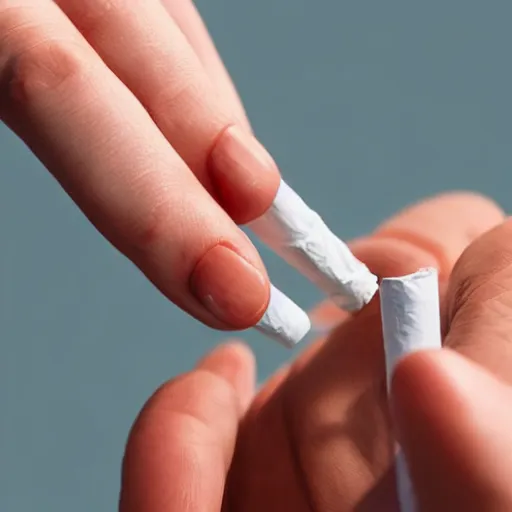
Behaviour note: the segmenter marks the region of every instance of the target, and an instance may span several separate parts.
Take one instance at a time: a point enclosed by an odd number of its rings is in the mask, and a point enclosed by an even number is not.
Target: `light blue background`
[[[420,197],[450,188],[471,188],[491,195],[506,207],[511,208],[512,49],[512,3],[506,1],[438,0],[427,2],[406,1],[204,0],[197,2],[238,85],[257,133],[275,156],[285,176],[344,238],[364,233],[398,208]],[[35,159],[5,127],[0,127],[0,337],[0,510],[8,512],[115,510],[122,450],[129,427],[143,402],[162,381],[185,369],[223,337],[191,320],[162,298],[125,259],[113,250],[92,228]],[[306,308],[320,297],[310,285],[267,252],[263,253],[274,281]],[[290,355],[254,333],[245,337],[253,344],[263,377]]]

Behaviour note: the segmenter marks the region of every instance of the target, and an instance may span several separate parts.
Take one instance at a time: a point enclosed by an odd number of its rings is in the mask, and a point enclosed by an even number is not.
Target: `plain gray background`
[[[510,62],[512,3],[505,1],[450,0],[412,1],[201,0],[197,3],[240,90],[257,133],[276,158],[286,179],[324,216],[333,229],[346,238],[361,234],[407,203],[444,189],[463,188],[483,191],[510,208],[512,66]],[[117,499],[120,461],[127,432],[142,403],[162,381],[190,367],[198,357],[223,338],[182,314],[149,285],[136,269],[99,236],[19,140],[0,125],[0,335],[0,510],[7,512],[115,510]],[[264,257],[275,282],[306,308],[320,297],[310,285],[265,250]],[[256,351],[262,378],[291,354],[252,333],[246,336]]]

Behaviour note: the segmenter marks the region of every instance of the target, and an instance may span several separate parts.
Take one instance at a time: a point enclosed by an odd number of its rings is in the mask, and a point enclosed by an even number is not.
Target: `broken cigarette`
[[[298,194],[293,191],[282,179],[278,191],[273,203],[268,211],[248,225],[259,238],[286,261],[307,277],[322,290],[339,306],[348,311],[355,311],[360,309],[370,301],[378,288],[377,279],[362,262],[356,259],[344,242],[331,232],[319,215],[308,207]]]
[[[402,357],[419,350],[441,348],[441,337],[438,280],[438,275],[436,269],[422,269],[415,273],[403,277],[387,278],[382,279],[380,288],[381,310],[388,391],[395,365]],[[403,453],[399,450],[396,462],[397,490],[400,507],[402,512],[412,512],[417,510],[416,501],[405,459]]]
[[[255,327],[255,329],[288,348],[291,348],[304,338],[311,328],[310,320],[306,312],[304,311],[279,290],[271,285],[269,304],[263,316]]]

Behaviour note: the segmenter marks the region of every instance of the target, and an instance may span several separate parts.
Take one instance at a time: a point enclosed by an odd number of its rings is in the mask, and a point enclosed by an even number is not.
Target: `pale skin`
[[[475,195],[451,194],[423,202],[394,217],[373,234],[353,243],[351,248],[380,276],[405,274],[424,266],[436,266],[440,271],[444,350],[411,355],[400,362],[393,378],[391,404],[387,400],[378,298],[356,316],[345,315],[326,303],[312,313],[317,320],[336,324],[326,339],[319,339],[292,363],[278,371],[256,395],[254,388],[255,363],[249,350],[243,344],[228,344],[213,351],[192,371],[163,385],[143,408],[129,436],[124,460],[120,508],[122,512],[200,511],[205,512],[281,512],[398,511],[393,470],[393,435],[400,439],[409,464],[422,512],[512,510],[512,413],[512,284],[512,224],[492,202]]]
[[[334,325],[331,335],[309,347],[295,362],[277,372],[257,395],[254,390],[255,363],[248,349],[238,343],[221,347],[202,360],[194,370],[165,384],[144,407],[129,437],[124,461],[120,509],[124,512],[315,511],[396,510],[392,468],[391,425],[395,425],[409,463],[422,510],[511,510],[512,502],[510,486],[512,430],[510,381],[512,358],[510,334],[512,226],[493,203],[476,195],[455,194],[429,200],[395,217],[372,234],[351,244],[353,251],[379,276],[407,274],[423,266],[436,266],[440,272],[445,351],[410,356],[399,365],[393,383],[393,405],[391,414],[386,395],[377,298],[358,315],[348,316],[326,303],[313,312],[317,321]],[[253,136],[238,96],[193,4],[187,0],[0,0],[0,118],[21,136],[104,236],[133,261],[170,300],[207,325],[226,330],[253,326],[267,305],[269,282],[258,252],[237,226],[261,215],[273,201],[280,179],[277,166]],[[222,309],[208,307],[204,298],[221,296]]]
[[[102,234],[132,261],[174,303],[209,326],[223,330],[250,328],[260,319],[269,301],[269,281],[258,252],[238,225],[255,219],[268,209],[277,192],[281,176],[273,160],[253,135],[233,86],[193,4],[187,0],[0,0],[0,119],[7,123],[29,146]]]

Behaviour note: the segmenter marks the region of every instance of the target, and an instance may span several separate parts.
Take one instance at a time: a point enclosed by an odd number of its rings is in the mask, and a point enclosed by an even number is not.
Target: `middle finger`
[[[240,124],[234,104],[221,96],[187,39],[160,0],[145,0],[141,2],[127,2],[123,0],[56,0],[62,9],[112,70],[137,97],[151,115],[161,131],[209,192],[215,194],[217,199],[237,223],[245,223],[258,217],[267,210],[275,196],[280,178],[275,163],[249,132],[232,125]]]

